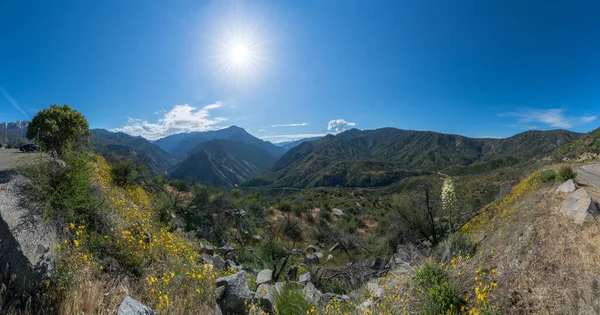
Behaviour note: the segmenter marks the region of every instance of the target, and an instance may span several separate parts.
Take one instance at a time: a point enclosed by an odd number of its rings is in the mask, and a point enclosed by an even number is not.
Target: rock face
[[[14,274],[14,279],[15,290],[23,292],[29,290],[50,272],[58,238],[55,226],[42,219],[40,211],[32,207],[25,198],[26,194],[24,189],[29,181],[24,177],[7,171],[0,173],[0,282],[8,283]]]
[[[251,293],[246,282],[246,275],[245,271],[241,271],[238,273],[230,276],[219,278],[215,281],[218,288],[219,287],[224,287],[225,291],[222,297],[217,301],[222,310],[226,314],[246,314],[246,303],[249,303],[251,299]]]
[[[571,194],[562,204],[560,211],[562,213],[568,215],[572,217],[576,223],[581,225],[587,218],[591,218],[595,217],[598,213],[596,206],[592,200],[590,196],[585,189],[581,188]]]
[[[257,276],[256,283],[258,285],[265,284],[271,284],[272,282],[273,271],[268,269],[267,269],[260,271]]]
[[[148,307],[142,304],[129,296],[126,296],[119,308],[117,315],[153,315],[157,314]]]
[[[573,179],[569,179],[558,187],[555,191],[555,193],[559,194],[560,193],[571,193],[575,191],[577,189]]]

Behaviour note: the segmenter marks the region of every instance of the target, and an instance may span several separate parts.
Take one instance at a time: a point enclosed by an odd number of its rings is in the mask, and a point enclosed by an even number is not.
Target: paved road
[[[577,171],[578,175],[585,179],[588,182],[597,188],[600,188],[600,162],[596,162],[598,163],[583,166],[577,167],[576,171]]]

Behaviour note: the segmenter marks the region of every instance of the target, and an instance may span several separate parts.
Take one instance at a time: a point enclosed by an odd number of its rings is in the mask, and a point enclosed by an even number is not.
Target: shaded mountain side
[[[268,142],[255,137],[242,128],[236,126],[232,126],[221,130],[201,132],[194,132],[169,136],[155,141],[154,143],[177,158],[184,159],[192,152],[193,148],[202,143],[215,139],[223,139],[230,140],[251,145],[261,149],[268,153],[275,158],[279,158],[285,153],[285,149]]]
[[[10,122],[0,123],[0,144],[5,145],[9,145],[16,146],[23,142],[26,143],[32,143],[33,141],[27,139],[26,136],[27,128],[29,124],[29,121],[14,121]]]
[[[215,139],[200,144],[191,150],[189,157],[177,166],[169,175],[172,178],[196,181],[207,185],[222,186],[230,186],[238,184],[250,178],[258,176],[276,160],[270,153],[262,149],[249,144],[231,140]]]
[[[469,138],[463,136],[423,131],[402,130],[393,128],[360,131],[353,129],[337,135],[329,135],[317,140],[303,143],[291,149],[266,173],[261,177],[262,181],[279,187],[288,186],[297,188],[338,185],[353,186],[358,182],[368,182],[384,185],[397,176],[400,169],[403,177],[409,173],[436,172],[449,168],[453,174],[467,174],[471,172],[484,172],[500,167],[509,166],[537,155],[551,153],[561,146],[581,137],[583,135],[563,130],[543,131],[529,131],[504,139]],[[390,175],[381,175],[390,171]]]
[[[136,137],[120,132],[111,132],[104,129],[92,129],[91,143],[95,151],[110,161],[116,161],[123,158],[133,158],[135,162],[140,163],[148,168],[151,173],[158,175],[164,175],[166,172],[177,164],[178,160],[174,158],[168,153],[142,137]]]

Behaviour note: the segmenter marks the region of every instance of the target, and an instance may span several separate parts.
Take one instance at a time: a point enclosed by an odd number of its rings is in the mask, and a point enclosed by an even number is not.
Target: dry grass
[[[72,291],[72,295],[65,298],[59,301],[58,305],[59,314],[92,314],[103,315],[116,314],[116,307],[117,309],[119,304],[110,306],[104,303],[104,294],[107,290],[105,284],[95,279],[87,280],[80,283],[79,287]]]
[[[597,222],[586,222],[581,226],[574,223],[571,218],[564,216],[558,212],[561,202],[567,196],[557,196],[552,193],[556,185],[552,187],[545,186],[517,202],[515,212],[508,218],[496,217],[474,232],[487,235],[486,239],[480,244],[478,254],[473,258],[481,265],[487,265],[497,269],[499,286],[491,295],[492,303],[500,308],[503,314],[583,314],[600,313],[600,300],[596,299],[600,291],[600,232]],[[599,194],[594,190],[593,195]]]

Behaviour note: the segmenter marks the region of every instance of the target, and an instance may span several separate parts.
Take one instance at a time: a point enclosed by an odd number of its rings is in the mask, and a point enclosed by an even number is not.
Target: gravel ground
[[[21,152],[17,149],[10,149],[0,148],[0,171],[12,170],[16,167],[17,161],[23,158],[31,158],[36,156],[40,153],[25,153]]]

